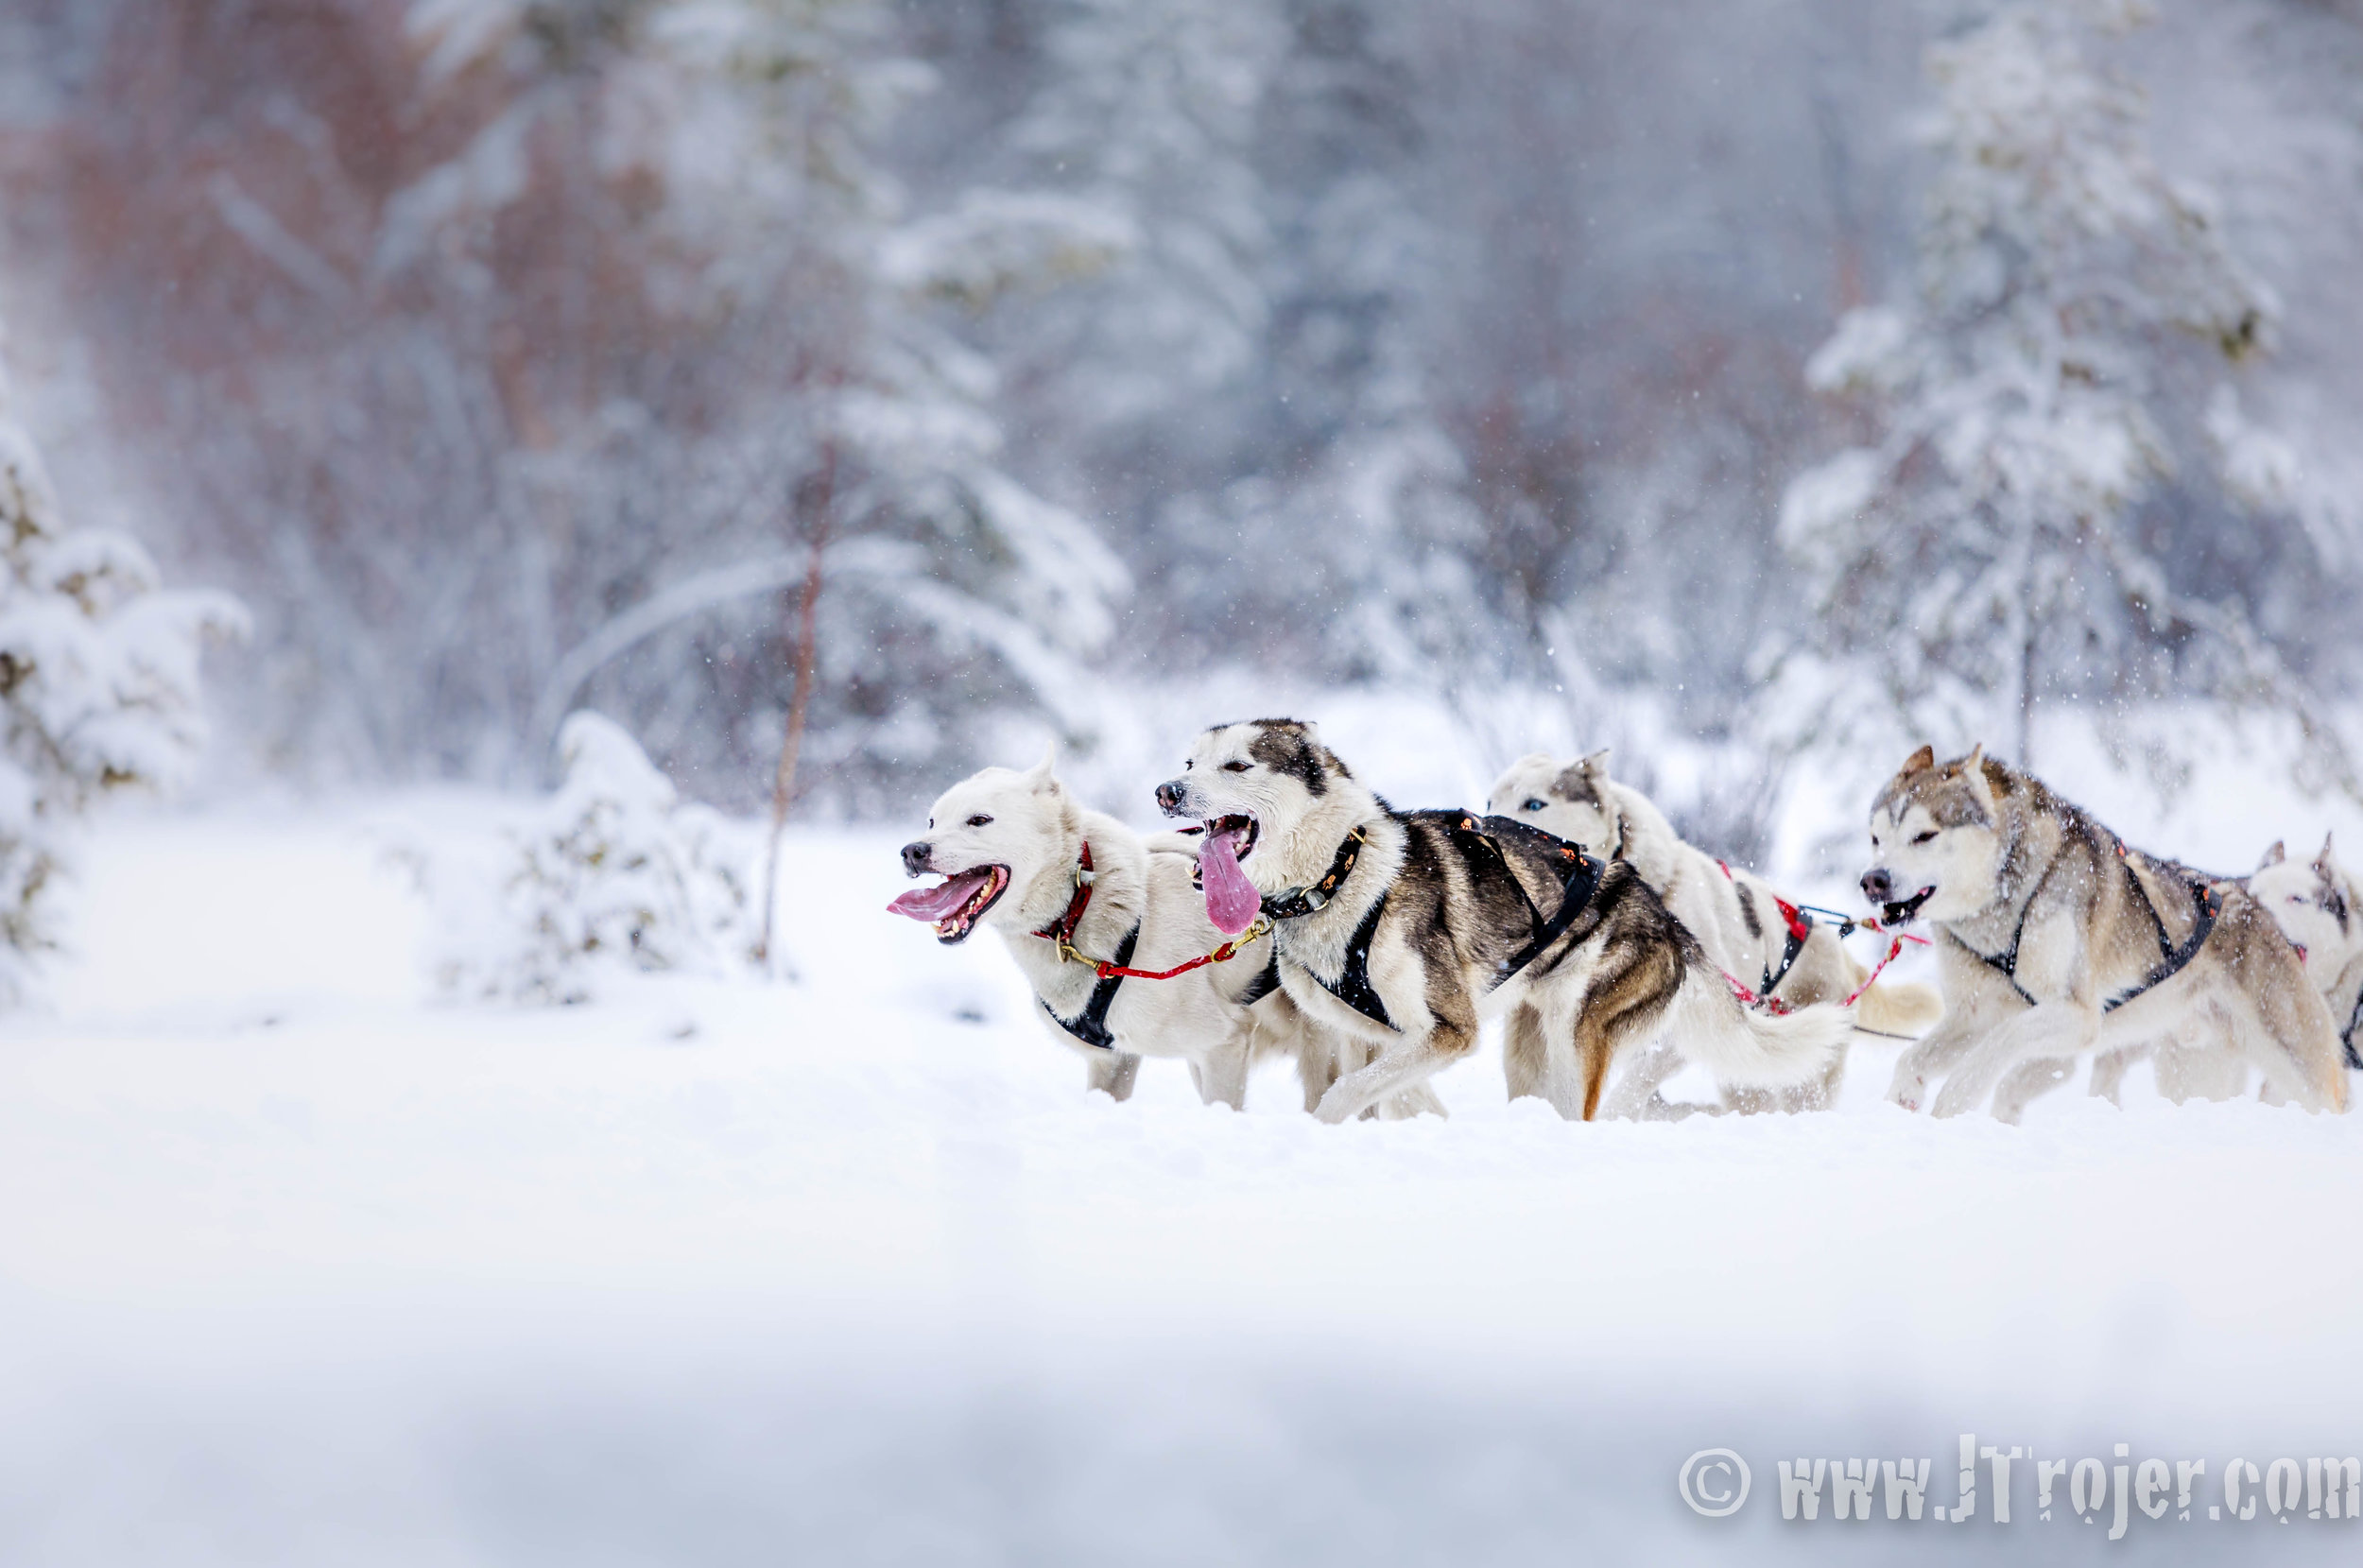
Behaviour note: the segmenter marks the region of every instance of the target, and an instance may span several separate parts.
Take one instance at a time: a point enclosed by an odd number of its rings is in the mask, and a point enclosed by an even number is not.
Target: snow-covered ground
[[[2363,1183],[2363,1118],[2160,1102],[2138,1072],[2122,1111],[2062,1092],[2018,1128],[1909,1116],[1879,1103],[1894,1046],[1860,1047],[1842,1108],[1826,1115],[1571,1127],[1531,1102],[1507,1107],[1492,1052],[1438,1081],[1452,1119],[1318,1128],[1284,1074],[1256,1080],[1246,1114],[1198,1107],[1178,1066],[1149,1062],[1130,1104],[1085,1096],[1078,1061],[1043,1038],[992,937],[950,951],[880,909],[902,886],[890,832],[796,835],[784,880],[795,984],[619,981],[594,1006],[537,1010],[438,1002],[422,980],[423,907],[381,863],[384,843],[478,829],[491,803],[443,796],[341,808],[250,806],[109,823],[78,894],[78,954],[56,969],[50,1007],[0,1028],[0,1562],[30,1564],[1525,1563],[2132,1555],[2147,1559],[2354,1561],[2363,1526],[2206,1521],[2226,1462],[2363,1451],[2356,1205]],[[2195,1519],[2079,1525],[2061,1479],[2051,1523],[2036,1520],[2032,1465],[2015,1471],[2012,1523],[1855,1522],[1781,1520],[1778,1457],[1927,1456],[1931,1505],[1953,1503],[1959,1433],[2050,1457],[2205,1458]],[[1752,1495],[1732,1518],[1693,1515],[1675,1486],[1686,1456],[1727,1445],[1751,1465]]]

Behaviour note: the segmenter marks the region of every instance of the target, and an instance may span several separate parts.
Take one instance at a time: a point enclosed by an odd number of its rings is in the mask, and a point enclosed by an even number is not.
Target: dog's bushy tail
[[[1782,1015],[1742,1007],[1720,974],[1701,961],[1689,967],[1667,1016],[1666,1035],[1687,1058],[1707,1067],[1719,1082],[1730,1087],[1786,1088],[1819,1081],[1849,1040],[1854,1022],[1854,1011],[1833,1003],[1817,1004]]]

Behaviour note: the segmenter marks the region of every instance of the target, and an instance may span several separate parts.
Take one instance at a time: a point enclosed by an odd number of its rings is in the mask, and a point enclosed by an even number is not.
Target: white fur
[[[1098,978],[1089,965],[1061,956],[1055,943],[1035,934],[1062,916],[1075,893],[1081,846],[1090,842],[1095,891],[1074,936],[1076,948],[1092,958],[1110,958],[1136,920],[1141,931],[1130,967],[1164,971],[1215,949],[1225,939],[1206,919],[1202,900],[1191,882],[1193,863],[1185,843],[1161,834],[1156,850],[1118,819],[1080,806],[1055,776],[1047,756],[1031,770],[987,768],[948,789],[932,806],[927,832],[918,841],[931,848],[931,874],[952,875],[992,863],[1009,868],[1010,887],[978,922],[996,931],[1038,999],[1070,1019],[1082,1011]],[[1163,981],[1126,978],[1105,1021],[1117,1044],[1113,1052],[1089,1046],[1035,1008],[1036,1021],[1050,1039],[1086,1060],[1088,1085],[1121,1099],[1129,1095],[1140,1056],[1186,1060],[1202,1100],[1240,1108],[1251,1061],[1271,1055],[1293,1057],[1305,1084],[1308,1108],[1337,1076],[1337,1042],[1277,993],[1247,1008],[1236,1001],[1268,962],[1269,938],[1246,945],[1234,958]],[[1391,1109],[1400,1113],[1442,1107],[1430,1103]]]

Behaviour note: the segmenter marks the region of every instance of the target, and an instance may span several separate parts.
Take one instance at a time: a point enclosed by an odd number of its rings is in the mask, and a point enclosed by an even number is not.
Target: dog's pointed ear
[[[2285,850],[2284,841],[2276,839],[2260,859],[2257,870],[2262,870],[2272,866],[2284,863],[2285,859]]]
[[[2332,871],[2336,866],[2334,845],[2335,833],[2326,833],[2321,850],[2315,862],[2317,868],[2326,874]]]
[[[1044,752],[1041,760],[1022,775],[1022,780],[1036,793],[1054,793],[1060,788],[1054,773],[1057,755],[1056,738],[1046,743]]]
[[[1613,749],[1605,747],[1581,758],[1578,766],[1584,774],[1595,778],[1602,776],[1606,773],[1606,761]]]
[[[1899,770],[1900,776],[1908,776],[1928,770],[1935,766],[1935,757],[1932,745],[1923,744],[1905,763]]]
[[[1948,767],[1947,772],[1958,772],[1968,784],[1990,814],[1995,810],[1993,788],[1987,775],[1989,762],[1984,753],[1982,743],[1977,743],[1965,757]]]

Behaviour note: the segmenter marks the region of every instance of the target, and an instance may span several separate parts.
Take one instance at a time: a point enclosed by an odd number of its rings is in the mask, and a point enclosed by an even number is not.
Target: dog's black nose
[[[1182,780],[1172,780],[1160,784],[1155,791],[1156,800],[1162,810],[1168,816],[1182,816],[1184,785]]]
[[[923,840],[910,842],[902,847],[901,857],[907,874],[914,876],[923,873],[928,868],[932,853],[932,845]]]
[[[1860,880],[1860,885],[1867,899],[1873,904],[1882,905],[1893,902],[1893,878],[1889,871],[1881,868],[1875,868],[1864,873]]]

